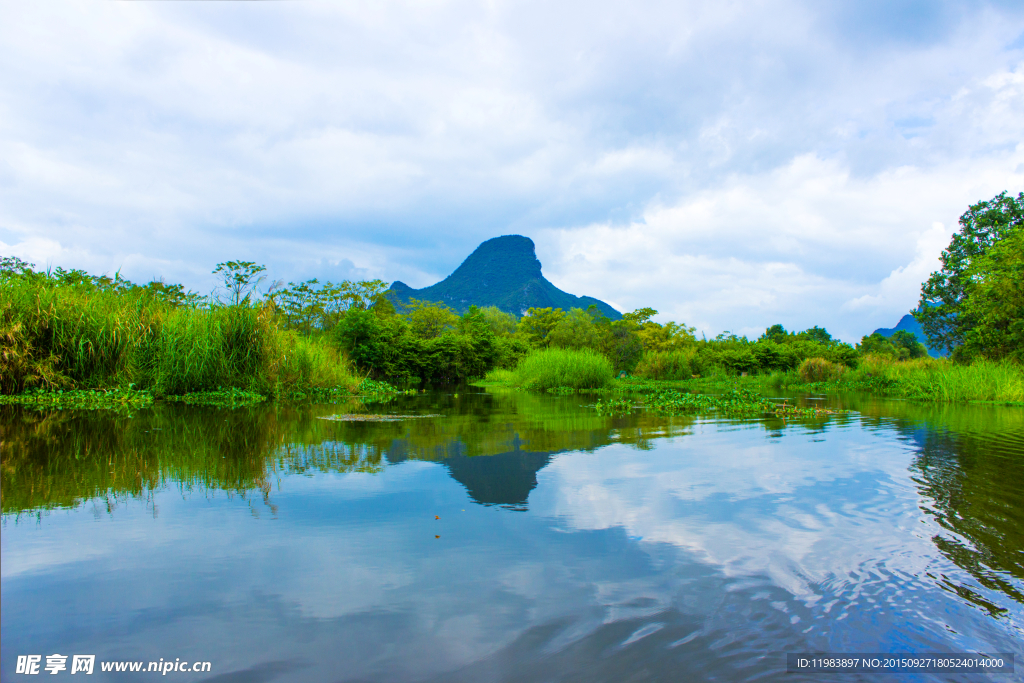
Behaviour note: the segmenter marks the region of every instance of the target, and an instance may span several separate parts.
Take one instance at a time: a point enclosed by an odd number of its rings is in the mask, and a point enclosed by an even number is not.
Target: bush
[[[659,352],[658,351],[645,353],[634,370],[634,374],[639,377],[657,380],[677,380],[690,379],[694,374],[691,362],[696,354],[696,348],[690,348]]]
[[[526,340],[518,337],[507,337],[494,336],[494,363],[495,367],[511,370],[515,368],[521,360],[531,352],[532,348]]]
[[[798,351],[788,344],[780,344],[768,339],[762,339],[752,345],[752,351],[756,365],[762,371],[787,371],[797,368],[800,362]]]
[[[348,311],[332,332],[333,341],[359,366],[376,378],[401,382],[414,380],[437,385],[451,384],[482,376],[498,363],[512,364],[527,351],[527,344],[521,340],[496,338],[479,308],[472,307],[458,320],[458,329],[443,331],[438,337],[422,338],[415,335],[407,319],[385,310],[364,310]]]
[[[846,344],[832,342],[827,344],[816,340],[807,338],[802,334],[788,337],[783,344],[764,337],[752,343],[742,338],[728,337],[687,346],[672,352],[647,351],[637,365],[634,374],[653,379],[684,379],[694,376],[708,377],[714,375],[736,376],[745,373],[769,373],[794,371],[806,358],[819,358],[834,364],[855,368],[859,360],[856,350]]]
[[[839,363],[834,363],[822,358],[807,358],[800,365],[798,371],[804,382],[817,382],[838,381],[849,368]]]
[[[743,348],[726,348],[718,352],[717,364],[724,368],[731,375],[736,375],[754,370],[756,361],[753,353],[749,349]]]
[[[550,348],[533,352],[522,360],[515,370],[514,385],[535,390],[545,390],[557,387],[569,387],[575,389],[592,389],[607,386],[613,378],[613,368],[611,362],[604,356],[590,349],[568,349]]]

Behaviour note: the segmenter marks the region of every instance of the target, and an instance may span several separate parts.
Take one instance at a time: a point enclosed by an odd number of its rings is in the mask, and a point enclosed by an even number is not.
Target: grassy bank
[[[971,402],[1024,403],[1024,367],[1014,362],[977,360],[970,364],[957,364],[947,359],[928,358],[899,361],[888,357],[868,355],[863,358],[856,369],[845,369],[813,362],[801,364],[801,369],[744,376],[730,376],[722,373],[682,380],[657,381],[641,377],[615,381],[618,390],[650,392],[668,387],[696,391],[726,390],[735,387],[825,392],[864,391],[892,397],[942,402]]]
[[[922,359],[913,361],[897,362],[882,357],[869,357],[858,370],[838,382],[869,388],[873,391],[899,397],[947,402],[981,401],[1007,403],[1024,403],[1024,367],[1012,361],[997,361],[977,360],[969,364],[957,364],[944,359]]]
[[[151,289],[127,284],[104,286],[80,279],[70,282],[40,274],[22,277],[8,277],[3,280],[4,295],[0,308],[0,393],[9,396],[37,389],[30,403],[100,404],[112,397],[112,389],[143,391],[157,398],[188,395],[197,403],[204,395],[233,390],[273,397],[329,391],[355,393],[361,380],[348,361],[328,340],[278,328],[271,304],[196,307],[176,304]]]
[[[946,359],[923,358],[908,360],[897,360],[889,356],[869,354],[861,358],[856,368],[818,358],[805,359],[796,369],[755,374],[732,374],[722,368],[708,367],[705,375],[693,376],[685,352],[653,355],[651,360],[638,366],[638,373],[626,379],[612,379],[609,365],[596,360],[601,356],[588,350],[548,349],[532,353],[513,370],[495,369],[488,373],[480,385],[505,386],[551,391],[562,387],[574,389],[611,389],[617,392],[650,394],[670,390],[719,393],[737,388],[821,392],[861,391],[898,398],[942,402],[992,402],[1008,404],[1024,404],[1024,367],[1015,362],[977,360],[969,364],[958,364]]]

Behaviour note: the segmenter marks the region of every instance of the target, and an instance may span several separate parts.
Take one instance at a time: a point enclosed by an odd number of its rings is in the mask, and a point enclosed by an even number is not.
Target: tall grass
[[[510,385],[514,385],[515,381],[515,371],[506,368],[496,367],[486,373],[484,380],[489,383]]]
[[[955,364],[947,359],[935,359],[927,358],[905,361],[897,361],[884,356],[869,355],[865,357],[858,369],[846,378],[852,381],[869,382],[889,394],[911,398],[919,398],[950,402],[983,401],[1024,402],[1024,366],[1008,360],[998,361],[977,360],[968,365]]]
[[[607,386],[612,380],[614,373],[611,362],[603,355],[590,349],[578,349],[550,348],[533,352],[521,360],[514,370],[513,385],[536,390],[544,390],[559,387],[567,387],[575,389],[592,389]]]
[[[848,370],[847,366],[837,363],[833,363],[822,358],[807,358],[800,365],[797,371],[802,380],[809,383],[814,382],[832,382],[839,381]]]
[[[300,387],[325,388],[343,386],[354,392],[360,382],[360,378],[355,375],[350,364],[339,351],[322,338],[303,337],[294,332],[275,330],[273,364],[268,374],[268,380],[272,379],[277,384],[287,387]]]
[[[122,355],[126,376],[131,376],[138,384],[152,387],[166,393],[207,390],[222,386],[240,387],[255,390],[267,390],[273,382],[274,339],[275,333],[267,311],[249,307],[236,306],[210,310],[178,309],[161,316],[146,339],[140,340],[138,353]]]
[[[635,375],[647,379],[675,381],[687,387],[704,389],[730,387],[736,385],[781,388],[867,391],[895,397],[942,402],[989,401],[1007,403],[1024,403],[1024,365],[1009,360],[991,361],[980,359],[967,364],[957,364],[948,359],[923,358],[900,361],[890,356],[868,354],[861,359],[856,369],[820,358],[807,358],[794,370],[755,374],[748,377],[725,376],[715,367],[706,368],[699,379],[687,379],[684,373],[684,356],[679,352],[667,353],[647,353],[636,368]]]
[[[176,307],[143,291],[117,291],[77,285],[59,286],[44,278],[5,278],[0,310],[0,391],[11,394],[32,387],[89,388],[133,385],[164,395],[234,387],[273,394],[279,387],[356,385],[358,381],[345,359],[326,343],[279,330],[274,324],[269,306],[233,306],[208,309]]]

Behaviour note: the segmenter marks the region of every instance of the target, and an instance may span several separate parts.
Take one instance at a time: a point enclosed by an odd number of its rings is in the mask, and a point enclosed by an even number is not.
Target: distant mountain
[[[422,289],[414,289],[399,281],[394,282],[388,291],[390,298],[397,304],[407,303],[410,298],[426,301],[443,302],[460,313],[465,312],[471,304],[482,307],[493,306],[521,317],[528,308],[560,308],[567,311],[573,308],[587,309],[592,303],[607,317],[614,320],[621,319],[622,315],[608,304],[591,297],[578,297],[558,289],[544,277],[531,239],[517,235],[507,235],[485,241],[450,275],[441,282]]]
[[[923,343],[928,349],[929,354],[934,357],[943,357],[949,354],[943,349],[933,349],[928,346],[928,341],[919,322],[912,315],[908,314],[902,317],[896,327],[892,328],[880,328],[875,330],[874,333],[879,333],[886,337],[891,337],[896,331],[906,331],[915,334],[919,342]]]

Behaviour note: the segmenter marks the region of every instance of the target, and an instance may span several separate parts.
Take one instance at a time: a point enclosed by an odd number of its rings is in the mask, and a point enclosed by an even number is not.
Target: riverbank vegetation
[[[576,390],[595,389],[607,387],[613,378],[613,368],[611,362],[603,355],[593,349],[549,348],[537,351],[523,358],[507,378],[508,383],[513,386],[542,391],[563,388]]]
[[[653,380],[635,375],[613,382],[613,390],[626,393],[647,393],[668,388],[699,392],[724,392],[738,387],[764,391],[781,390],[822,393],[845,392],[864,392],[904,399],[949,402],[990,402],[1006,404],[1024,404],[1024,368],[1015,362],[978,360],[971,363],[958,363],[944,358],[901,361],[885,356],[867,355],[860,360],[856,369],[833,367],[830,375],[806,372],[810,368],[820,368],[819,363],[807,363],[795,371],[778,371],[742,376],[721,373],[685,380]]]
[[[31,405],[95,406],[132,404],[123,397],[141,392],[156,398],[187,395],[189,402],[224,403],[224,392],[242,391],[269,397],[340,388],[355,394],[362,379],[340,350],[316,336],[304,335],[279,324],[273,300],[254,300],[251,289],[237,280],[253,279],[251,264],[232,263],[224,280],[236,286],[228,303],[186,292],[182,286],[152,282],[142,287],[121,278],[95,277],[80,271],[33,272],[31,264],[4,257],[0,277],[3,293],[0,303],[0,393],[8,396],[22,394],[18,402]]]
[[[54,391],[127,389],[227,404],[224,392],[245,392],[268,397],[316,400],[356,394],[363,379],[411,388],[484,379],[488,383],[550,391],[607,389],[613,375],[702,389],[729,384],[834,390],[861,389],[909,398],[948,401],[1023,401],[1021,364],[1024,360],[1024,193],[1015,198],[1003,195],[971,207],[942,259],[943,267],[923,285],[919,317],[932,345],[952,349],[952,360],[932,359],[913,333],[868,334],[856,345],[841,342],[820,326],[793,333],[775,324],[754,340],[727,332],[709,340],[681,322],[654,323],[657,311],[644,307],[611,321],[597,309],[528,308],[521,317],[495,308],[471,307],[460,315],[443,303],[410,300],[394,304],[382,280],[334,283],[312,280],[259,290],[266,268],[247,261],[218,263],[214,272],[224,280],[219,293],[205,297],[159,281],[139,286],[118,277],[95,277],[79,271],[34,272],[31,265],[6,256],[0,263],[0,394],[16,394],[32,388]]]
[[[620,391],[653,390],[659,383],[693,391],[727,391],[736,386],[819,391],[867,391],[903,398],[950,402],[973,401],[1024,403],[1024,193],[1015,198],[1002,194],[990,201],[971,206],[961,219],[961,229],[942,256],[943,268],[923,284],[921,308],[915,314],[928,334],[929,344],[952,351],[951,359],[929,358],[926,347],[911,333],[901,330],[888,337],[877,333],[864,336],[857,345],[841,343],[819,326],[795,333],[775,324],[754,341],[726,332],[711,340],[695,338],[694,329],[678,323],[659,324],[650,320],[657,312],[646,308],[625,314],[620,321],[610,321],[593,310],[530,309],[518,322],[514,333],[535,349],[593,349],[611,360],[616,373],[630,377],[615,383]],[[521,374],[495,371],[486,377],[489,384],[526,385]]]

